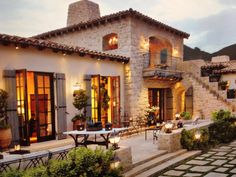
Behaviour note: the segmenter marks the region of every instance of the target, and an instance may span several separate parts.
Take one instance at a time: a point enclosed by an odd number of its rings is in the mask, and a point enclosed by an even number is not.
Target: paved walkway
[[[195,176],[212,177],[236,177],[236,141],[235,141],[230,144],[226,146],[220,146],[222,147],[212,149],[206,153],[203,154],[178,166],[165,172],[160,176],[158,177],[172,177],[176,176],[191,177]]]

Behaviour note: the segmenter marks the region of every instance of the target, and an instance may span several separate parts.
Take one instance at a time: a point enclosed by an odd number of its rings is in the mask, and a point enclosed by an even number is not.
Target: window
[[[160,53],[160,58],[161,64],[166,64],[167,62],[167,49],[162,49]]]
[[[103,49],[104,51],[109,50],[113,50],[118,48],[118,35],[116,33],[113,33],[109,34],[103,37]]]

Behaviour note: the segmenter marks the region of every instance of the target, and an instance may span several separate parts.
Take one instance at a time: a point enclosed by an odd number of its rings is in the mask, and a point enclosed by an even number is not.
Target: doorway
[[[155,106],[159,107],[159,111],[157,117],[158,120],[157,121],[161,123],[164,121],[164,89],[154,88],[149,88],[148,91],[148,99],[150,107]]]
[[[55,139],[55,123],[54,100],[53,77],[53,73],[34,72],[23,70],[18,70],[16,73],[16,79],[17,85],[16,83],[17,95],[17,111],[19,119],[20,140],[22,145],[30,145],[30,143],[40,142]]]

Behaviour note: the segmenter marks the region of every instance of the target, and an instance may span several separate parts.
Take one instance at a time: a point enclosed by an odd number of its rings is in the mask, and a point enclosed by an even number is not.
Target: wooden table
[[[76,130],[72,131],[65,132],[62,134],[68,135],[72,137],[75,143],[75,147],[78,147],[78,145],[82,145],[86,147],[88,146],[86,145],[94,144],[106,146],[107,150],[108,148],[109,143],[109,139],[111,135],[112,134],[116,134],[123,131],[127,130],[127,128],[113,128],[112,130],[106,131],[105,129],[98,131],[89,131],[85,130],[81,131]],[[96,136],[96,135],[100,135],[103,139],[103,141],[97,141]],[[94,141],[88,139],[90,135],[95,135],[95,137]],[[83,137],[81,141],[79,142],[78,143],[78,139],[81,135]]]

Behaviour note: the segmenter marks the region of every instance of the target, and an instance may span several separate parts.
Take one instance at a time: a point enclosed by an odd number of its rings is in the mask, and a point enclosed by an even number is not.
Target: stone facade
[[[144,114],[144,110],[148,104],[148,88],[175,88],[175,84],[166,82],[159,81],[151,82],[144,81],[143,76],[143,70],[145,66],[149,59],[147,55],[149,51],[149,47],[145,46],[145,45],[149,40],[150,37],[158,37],[162,39],[168,40],[171,44],[173,49],[177,50],[179,52],[176,56],[180,63],[183,59],[183,38],[161,29],[159,29],[142,21],[131,18],[127,18],[119,21],[110,22],[110,23],[85,30],[78,31],[64,35],[49,38],[50,40],[55,42],[62,43],[74,46],[79,46],[87,48],[94,50],[102,51],[103,43],[103,36],[112,33],[118,34],[118,49],[105,51],[108,53],[117,54],[125,56],[130,57],[130,63],[125,66],[125,107],[121,109],[133,117]]]
[[[100,14],[99,5],[93,2],[87,0],[83,0],[70,4],[69,6],[67,22],[67,26],[73,25],[81,22],[85,22],[88,21],[93,20],[100,17]]]

